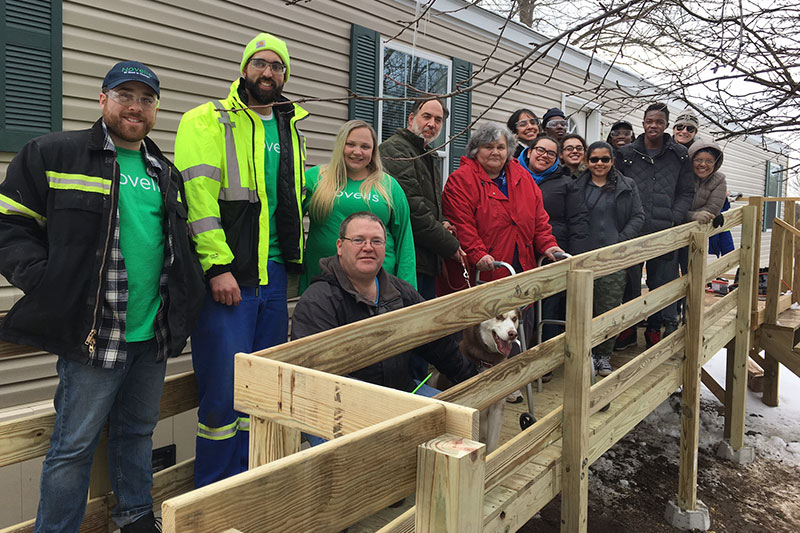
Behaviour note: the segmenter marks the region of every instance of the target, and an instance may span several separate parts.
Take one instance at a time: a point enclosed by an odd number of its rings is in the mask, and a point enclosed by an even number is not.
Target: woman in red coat
[[[455,226],[458,239],[467,256],[471,283],[474,278],[474,269],[481,271],[481,280],[488,281],[509,275],[506,269],[494,269],[492,262],[497,261],[509,262],[517,272],[534,268],[537,264],[537,253],[555,261],[554,252],[562,252],[552,234],[548,216],[543,206],[541,191],[525,169],[513,158],[508,146],[514,146],[514,135],[503,126],[493,123],[484,123],[474,132],[467,146],[467,156],[461,158],[460,167],[450,175],[444,188],[442,204],[445,217]],[[442,293],[465,288],[461,265],[447,261],[449,288]]]

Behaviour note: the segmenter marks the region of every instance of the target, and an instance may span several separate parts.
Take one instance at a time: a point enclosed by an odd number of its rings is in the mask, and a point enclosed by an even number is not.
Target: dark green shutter
[[[350,90],[357,95],[377,97],[379,93],[380,41],[378,32],[353,24],[351,28],[350,75]],[[348,103],[348,116],[349,120],[361,119],[367,122],[378,130],[378,101],[350,99]]]
[[[62,48],[61,44],[62,26],[62,2],[58,0],[6,0],[0,4],[0,49],[2,53],[0,62],[0,150],[16,152],[31,139],[49,132],[61,130],[62,116]]]
[[[782,165],[775,165],[770,161],[766,161],[766,167],[765,188],[764,197],[775,197],[780,196],[781,190],[781,183],[783,176],[784,170]],[[778,202],[768,202],[764,204],[763,215],[763,222],[762,231],[766,231],[772,228],[772,224],[778,213]]]
[[[450,121],[450,136],[455,135],[469,126],[472,120],[471,105],[472,100],[470,91],[455,95],[451,98]],[[463,89],[471,85],[470,78],[472,74],[472,66],[469,62],[456,58],[452,58],[452,90]],[[468,130],[465,134],[453,139],[450,145],[449,158],[449,172],[451,173],[458,168],[462,156],[466,155],[466,148],[470,134]]]

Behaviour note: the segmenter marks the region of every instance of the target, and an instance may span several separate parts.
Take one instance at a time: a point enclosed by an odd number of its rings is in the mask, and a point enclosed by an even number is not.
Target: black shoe
[[[650,348],[656,344],[661,341],[662,336],[661,335],[661,329],[649,329],[645,331],[646,348]]]
[[[122,527],[121,529],[121,533],[160,533],[162,530],[159,523],[157,523],[153,512],[151,512],[132,523]]]
[[[547,383],[551,381],[553,377],[553,373],[551,372],[549,372],[541,376],[542,383]]]
[[[630,346],[635,346],[637,342],[637,332],[635,327],[632,327],[622,331],[618,336],[615,342],[614,347],[614,351],[620,351],[624,350]]]

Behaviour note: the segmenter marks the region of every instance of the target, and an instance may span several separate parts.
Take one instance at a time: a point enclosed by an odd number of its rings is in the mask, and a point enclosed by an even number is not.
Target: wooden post
[[[739,275],[739,287],[743,290],[737,290],[737,307],[736,330],[732,362],[729,351],[729,360],[728,373],[732,374],[726,387],[730,396],[730,407],[726,406],[726,415],[731,419],[724,424],[730,431],[725,436],[730,438],[731,446],[735,452],[744,447],[747,387],[747,362],[752,340],[751,323],[751,313],[747,310],[751,309],[753,291],[748,289],[753,285],[757,285],[757,272],[752,269],[757,227],[756,210],[753,206],[744,208],[741,238],[741,251]]]
[[[784,235],[785,231],[779,224],[774,224],[772,234],[770,251],[768,283],[765,311],[765,324],[776,324],[779,311],[778,307],[781,287],[781,278],[782,272]],[[772,406],[778,405],[780,363],[765,350],[764,381],[764,387],[762,401],[765,405]]]
[[[794,234],[786,230],[783,246],[784,251],[783,264],[783,278],[787,283],[791,283],[793,279],[794,238]],[[783,220],[793,227],[795,226],[796,203],[792,200],[787,200],[784,204],[784,213]]]
[[[300,451],[300,431],[295,429],[284,426],[278,423],[269,421],[263,418],[250,415],[249,456],[249,468],[251,469],[285,457],[294,453]]]
[[[700,395],[700,360],[702,356],[702,344],[705,288],[705,273],[708,239],[704,232],[692,232],[690,243],[689,272],[689,285],[687,297],[685,352],[686,356],[683,367],[682,392],[680,460],[679,471],[678,506],[683,510],[697,510],[697,479]]]
[[[486,445],[481,443],[449,435],[444,435],[418,446],[415,532],[421,533],[480,533],[483,529],[483,510]]]
[[[793,255],[793,266],[794,264],[791,286],[792,284],[792,301],[795,303],[800,303],[800,239],[794,238]],[[789,222],[795,227],[800,227],[800,220],[795,212],[795,219]]]
[[[726,346],[726,370],[725,377],[724,404],[724,417],[723,440],[729,440],[731,435],[732,402],[736,343],[735,339],[729,342]],[[749,291],[749,287],[741,292]],[[743,284],[739,287],[745,287]]]
[[[567,273],[567,298],[562,436],[563,434],[562,466],[561,532],[566,533],[581,533],[587,531],[588,508],[588,440],[589,394],[591,383],[591,349],[593,290],[592,272],[587,270],[575,270]]]
[[[763,207],[764,201],[763,197],[750,197],[748,201],[749,205],[756,208],[756,241],[753,250],[754,272],[758,273],[760,266],[760,252],[762,232],[761,227],[763,216]],[[753,292],[751,312],[757,311],[758,299],[758,284],[756,283],[752,289]]]

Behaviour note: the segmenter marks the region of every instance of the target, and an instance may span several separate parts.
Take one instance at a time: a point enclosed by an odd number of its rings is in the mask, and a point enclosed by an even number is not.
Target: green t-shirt
[[[117,161],[120,167],[119,216],[120,246],[128,278],[128,299],[125,324],[125,342],[136,342],[154,338],[154,321],[161,302],[159,291],[161,273],[164,261],[164,233],[163,229],[164,209],[162,197],[158,183],[146,173],[146,168],[141,152],[116,147]]]
[[[282,252],[278,240],[276,215],[277,203],[277,186],[280,158],[280,147],[277,122],[273,113],[269,119],[262,118],[265,136],[264,163],[265,189],[268,202],[270,235],[269,240],[269,250],[268,259],[274,261],[282,263]]]
[[[394,178],[384,173],[384,182],[393,202],[393,211],[382,196],[373,189],[366,201],[360,193],[361,182],[348,179],[344,189],[339,193],[327,218],[321,220],[309,211],[309,203],[317,187],[320,177],[320,167],[316,166],[305,172],[307,195],[303,209],[309,213],[309,229],[304,258],[304,271],[300,280],[300,293],[307,288],[313,278],[320,273],[319,259],[337,254],[336,245],[340,224],[348,215],[361,211],[369,211],[379,217],[387,227],[387,240],[383,267],[387,272],[408,282],[416,288],[416,262],[414,242],[407,199],[403,190]]]

